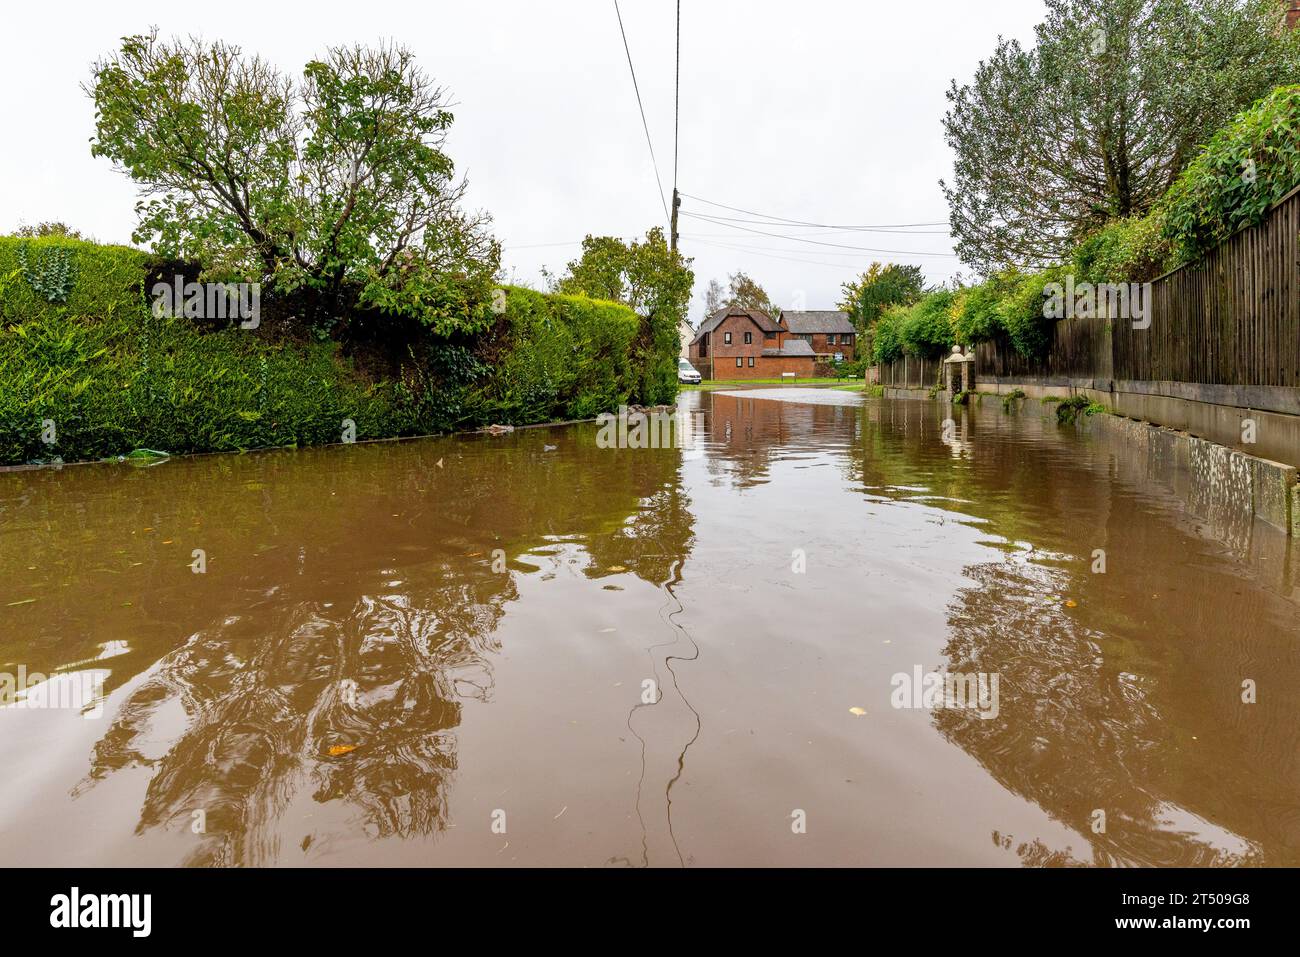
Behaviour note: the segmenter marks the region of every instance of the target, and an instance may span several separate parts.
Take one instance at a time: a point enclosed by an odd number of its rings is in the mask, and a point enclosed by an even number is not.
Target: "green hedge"
[[[1150,282],[1174,266],[1172,243],[1165,234],[1165,210],[1159,207],[1145,216],[1115,220],[1082,241],[1075,249],[1074,258],[1076,281],[1096,283]]]
[[[237,327],[205,331],[184,318],[156,317],[146,306],[142,286],[150,258],[140,251],[73,241],[0,239],[0,283],[0,465],[104,458],[143,448],[184,453],[340,442],[348,418],[358,440],[424,434],[492,423],[523,424],[592,416],[625,403],[663,400],[651,389],[664,356],[646,347],[644,322],[624,305],[508,288],[505,312],[488,332],[459,342],[426,335],[396,370],[379,375],[358,368],[339,343],[278,340]],[[43,248],[65,249],[68,268],[32,255]],[[18,264],[23,244],[35,284]],[[43,425],[53,422],[55,443],[43,442]],[[49,301],[43,293],[60,298],[60,282],[67,286],[66,301]]]
[[[505,334],[508,347],[493,368],[487,381],[473,390],[470,400],[474,418],[514,424],[528,424],[558,419],[588,418],[641,398],[638,368],[633,360],[633,345],[640,327],[640,318],[622,304],[564,295],[545,294],[522,288],[507,289]]]
[[[955,294],[946,288],[928,292],[916,304],[891,306],[884,311],[874,329],[873,358],[876,362],[892,362],[905,354],[929,358],[938,358],[947,353],[954,342],[951,314],[954,308]]]
[[[136,311],[143,301],[143,284],[148,254],[129,247],[106,245],[61,237],[25,239],[0,236],[0,322],[62,314],[93,315],[108,319]],[[56,272],[66,266],[68,285],[66,298],[47,299],[38,292],[43,277]]]

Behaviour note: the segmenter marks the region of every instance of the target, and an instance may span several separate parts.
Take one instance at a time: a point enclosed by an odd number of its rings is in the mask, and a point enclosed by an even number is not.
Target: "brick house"
[[[775,378],[789,372],[805,378],[828,373],[830,361],[851,361],[855,358],[856,333],[847,313],[840,311],[786,311],[773,318],[759,310],[723,308],[702,322],[688,348],[688,357],[707,378],[727,379]]]
[[[1284,0],[1287,4],[1287,25],[1293,28],[1300,26],[1300,0]]]
[[[809,344],[819,361],[828,362],[834,360],[849,362],[855,359],[856,331],[846,312],[829,310],[813,311],[785,311],[780,315],[779,323],[786,328],[788,336],[804,340]]]
[[[723,308],[702,322],[689,346],[689,358],[708,378],[723,379],[775,378],[789,372],[805,379],[815,374],[816,357],[809,342],[791,336],[785,327],[762,311],[736,308]]]

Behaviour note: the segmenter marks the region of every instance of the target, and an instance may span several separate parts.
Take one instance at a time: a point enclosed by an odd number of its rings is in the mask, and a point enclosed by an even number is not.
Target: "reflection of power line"
[[[709,205],[745,214],[763,219],[774,220],[792,225],[813,226],[827,228],[866,231],[870,231],[916,227],[948,225],[947,221],[940,221],[917,223],[872,225],[868,226],[861,226],[826,224],[787,218],[774,215],[761,213],[746,209],[722,204],[683,192],[681,195]]]
[[[637,102],[643,124],[658,188],[660,198],[666,220],[671,220],[668,210],[655,156],[637,80],[628,42],[617,0],[613,0],[615,7],[634,87]]]

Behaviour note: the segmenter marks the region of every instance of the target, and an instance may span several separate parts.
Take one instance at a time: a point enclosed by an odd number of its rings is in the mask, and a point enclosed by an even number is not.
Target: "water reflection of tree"
[[[1288,688],[1300,678],[1292,651],[1294,604],[1270,583],[1269,570],[1220,561],[1188,562],[1186,556],[1214,550],[1171,514],[1158,486],[1115,480],[1117,468],[1147,474],[1099,436],[1084,442],[1034,418],[1008,423],[996,410],[981,411],[971,444],[956,463],[939,439],[937,415],[920,403],[882,410],[880,427],[867,431],[861,465],[864,485],[900,500],[918,498],[908,485],[927,490],[921,500],[980,520],[988,541],[1007,548],[1007,559],[966,566],[971,582],[948,609],[947,671],[1000,673],[1000,715],[989,721],[967,711],[936,710],[935,727],[978,760],[1003,787],[1032,801],[1086,840],[1094,862],[1175,865],[1295,863],[1300,857],[1293,806],[1278,806],[1278,796],[1294,793],[1300,763],[1296,758],[1294,724],[1277,696],[1244,709],[1239,698],[1243,662]],[[1027,864],[1079,863],[1027,837],[1014,847]],[[1108,574],[1092,574],[1093,548],[1106,550]],[[1106,831],[1094,833],[1092,814],[1106,811]],[[1097,463],[1108,464],[1109,480],[1097,480]]]
[[[680,453],[673,450],[598,450],[592,429],[569,429],[455,443],[413,443],[301,454],[185,462],[144,490],[158,497],[106,515],[101,537],[131,542],[144,508],[155,526],[186,524],[191,503],[210,530],[205,543],[215,558],[208,579],[191,578],[136,598],[154,620],[184,622],[203,617],[182,646],[137,648],[129,663],[113,658],[115,686],[144,673],[95,747],[82,794],[119,769],[141,765],[152,772],[137,828],[189,828],[195,810],[206,813],[206,831],[188,864],[267,864],[280,858],[276,824],[292,802],[302,796],[350,804],[366,833],[374,837],[430,835],[446,826],[446,786],[458,763],[455,736],[463,700],[492,696],[494,632],[528,564],[515,561],[558,537],[576,542],[591,555],[594,570],[614,565],[659,586],[691,547],[690,514],[679,483]],[[512,572],[493,572],[493,548],[504,550]],[[80,641],[58,653],[63,659],[86,652]],[[71,619],[73,610],[55,606],[51,614]],[[180,517],[167,512],[169,500],[180,502]]]

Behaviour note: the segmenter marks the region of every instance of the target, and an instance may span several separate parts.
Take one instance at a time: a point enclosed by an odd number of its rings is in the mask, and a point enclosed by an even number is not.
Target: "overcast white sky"
[[[165,35],[195,33],[236,43],[294,73],[329,44],[392,38],[406,44],[459,104],[448,148],[460,171],[469,175],[471,205],[490,211],[505,247],[504,265],[516,280],[541,286],[540,267],[562,268],[586,233],[633,236],[665,221],[612,0],[288,4],[235,2],[199,5],[113,2],[7,4],[0,40],[0,232],[45,219],[61,219],[103,241],[128,241],[134,225],[134,184],[88,152],[94,114],[80,87],[93,60],[115,48],[119,37],[157,25]],[[946,222],[946,205],[937,184],[952,168],[940,125],[950,79],[968,80],[1001,34],[1027,41],[1043,11],[1041,0],[959,2],[682,0],[680,190],[745,210],[808,222],[855,225]],[[961,268],[955,257],[854,251],[759,235],[682,216],[682,250],[695,259],[696,285],[692,321],[699,321],[705,283],[741,268],[785,307],[835,308],[841,285],[876,259],[919,263],[936,283]],[[672,189],[674,0],[619,0],[666,193]],[[759,230],[854,246],[951,254],[948,233],[908,235],[759,226]],[[682,212],[740,215],[685,198]]]

